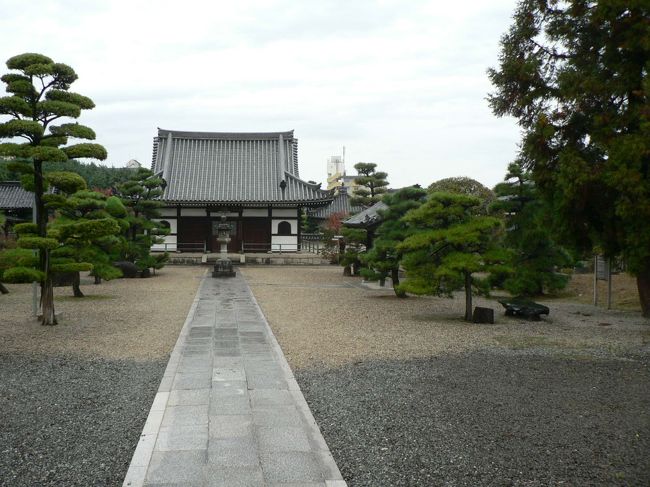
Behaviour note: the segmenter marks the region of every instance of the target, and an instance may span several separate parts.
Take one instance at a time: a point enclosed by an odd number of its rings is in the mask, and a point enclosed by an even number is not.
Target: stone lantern
[[[217,240],[220,244],[220,257],[213,268],[212,277],[233,277],[237,274],[233,269],[232,261],[227,257],[227,244],[231,241],[230,234],[230,225],[226,220],[226,214],[222,213],[220,222],[217,226]]]

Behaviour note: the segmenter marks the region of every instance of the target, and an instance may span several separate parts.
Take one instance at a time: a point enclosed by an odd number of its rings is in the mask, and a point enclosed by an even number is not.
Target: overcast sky
[[[354,174],[353,165],[358,162],[376,162],[379,169],[388,172],[391,187],[429,183],[448,176],[470,176],[491,187],[502,179],[516,152],[519,133],[514,120],[493,117],[485,99],[491,88],[485,70],[497,62],[499,38],[509,27],[516,0],[400,1],[332,0],[144,1],[42,0],[0,0],[0,61],[22,52],[39,52],[73,67],[80,78],[70,89],[92,98],[98,107],[82,114],[79,122],[92,127],[109,154],[107,165],[122,166],[132,158],[149,167],[156,127],[180,130],[213,131],[281,131],[294,129],[298,139],[301,178],[325,182],[327,156],[340,154],[345,145],[347,173]]]

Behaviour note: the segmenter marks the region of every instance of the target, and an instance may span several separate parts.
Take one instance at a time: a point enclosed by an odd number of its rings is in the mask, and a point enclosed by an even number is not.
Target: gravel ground
[[[597,309],[589,305],[557,300],[547,302],[551,309],[551,317],[537,324],[505,317],[496,301],[480,299],[475,304],[495,308],[496,325],[476,325],[462,322],[463,299],[413,298],[398,300],[391,291],[367,289],[358,278],[344,278],[339,267],[299,268],[250,267],[243,270],[289,361],[338,464],[350,486],[516,485],[521,486],[590,485],[650,485],[650,394],[650,323],[635,312]]]
[[[121,485],[171,351],[190,307],[204,269],[197,267],[173,267],[169,266],[150,279],[122,279],[93,286],[87,278],[82,288],[88,297],[81,299],[72,298],[70,288],[55,289],[56,306],[60,324],[55,327],[41,327],[31,317],[31,286],[10,285],[11,294],[0,297],[0,476],[0,486],[112,486]]]

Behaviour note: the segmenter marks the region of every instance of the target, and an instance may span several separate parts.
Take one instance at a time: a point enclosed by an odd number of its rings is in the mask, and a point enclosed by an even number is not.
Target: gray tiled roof
[[[348,215],[361,211],[362,207],[352,206],[350,202],[350,195],[346,192],[338,192],[336,195],[330,205],[312,210],[309,215],[315,218],[322,219],[326,219],[336,213]]]
[[[204,203],[224,203],[245,204],[264,203],[280,205],[296,203],[307,206],[327,204],[333,197],[333,192],[320,189],[319,185],[311,184],[301,180],[298,175],[297,142],[292,132],[255,133],[187,132],[158,129],[158,135],[154,140],[154,158],[152,166],[153,171],[161,174],[167,183],[162,199],[168,202],[181,204]]]
[[[381,201],[379,201],[370,207],[360,212],[343,222],[344,225],[352,227],[357,227],[366,228],[381,223],[382,218],[378,211],[389,209],[387,205]]]
[[[7,182],[0,182],[0,209],[28,209],[33,207],[34,199],[34,194],[23,189],[19,181],[9,181]]]

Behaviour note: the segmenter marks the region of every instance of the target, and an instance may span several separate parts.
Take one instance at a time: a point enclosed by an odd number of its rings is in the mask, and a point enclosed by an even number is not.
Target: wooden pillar
[[[299,205],[297,208],[297,251],[300,252],[301,250],[301,221],[302,223],[301,214],[301,208]]]
[[[212,246],[212,223],[210,215],[210,209],[206,205],[207,232],[206,241],[206,248],[207,252],[211,252],[213,251]]]
[[[273,250],[273,243],[272,236],[273,238],[272,225],[272,206],[268,205],[268,226],[269,238],[270,246],[269,250]]]

